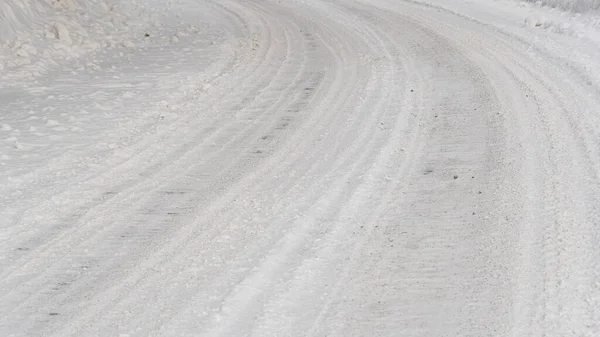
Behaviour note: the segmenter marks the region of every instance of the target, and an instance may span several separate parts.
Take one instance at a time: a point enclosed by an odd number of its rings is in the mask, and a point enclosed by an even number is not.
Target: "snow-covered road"
[[[178,13],[176,38],[167,34],[142,48],[91,56],[67,69],[50,71],[33,82],[0,89],[2,138],[0,152],[0,336],[600,336],[600,112],[599,48],[583,44],[581,40],[509,24],[479,5],[458,7],[393,0],[179,1],[175,6],[147,0],[167,13]]]

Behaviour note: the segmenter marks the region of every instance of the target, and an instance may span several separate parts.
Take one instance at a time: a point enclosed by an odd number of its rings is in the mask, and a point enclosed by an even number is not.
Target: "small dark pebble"
[[[411,92],[414,92],[413,88],[412,90],[411,88]]]
[[[454,179],[458,179],[458,175],[454,175]]]
[[[150,37],[150,34],[146,33],[145,36],[146,37]]]
[[[479,190],[478,194],[482,194],[481,190],[480,192]]]
[[[53,312],[49,313],[50,316],[55,316],[59,315],[59,313]]]

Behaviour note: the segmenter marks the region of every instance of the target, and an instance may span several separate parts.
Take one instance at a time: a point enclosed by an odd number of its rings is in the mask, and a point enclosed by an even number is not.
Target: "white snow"
[[[600,10],[597,1],[381,0],[222,0],[0,0],[0,336],[600,336],[600,228]]]
[[[596,11],[600,10],[600,1],[596,0],[524,0],[537,5],[551,7],[573,12],[578,13],[584,13],[589,12]]]
[[[66,0],[59,1],[37,0],[9,0],[0,2],[0,65],[0,79],[6,85],[19,80],[35,78],[59,65],[63,65],[87,54],[119,45],[123,43],[128,45],[136,41],[144,41],[144,34],[153,29],[158,21],[156,14],[131,0],[107,1]]]
[[[54,37],[63,42],[71,46],[72,42],[69,31],[62,23],[58,22],[53,25],[54,35]]]

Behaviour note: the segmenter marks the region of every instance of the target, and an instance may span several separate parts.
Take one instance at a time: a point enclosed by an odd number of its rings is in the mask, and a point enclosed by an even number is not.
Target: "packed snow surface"
[[[463,0],[182,0],[168,1],[0,0],[0,337],[45,336],[531,336],[600,336],[600,49],[599,19],[593,2],[537,2]]]

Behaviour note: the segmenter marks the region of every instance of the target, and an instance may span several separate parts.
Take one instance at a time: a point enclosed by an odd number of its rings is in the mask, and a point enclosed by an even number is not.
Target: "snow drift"
[[[526,1],[550,7],[557,8],[577,13],[584,13],[592,11],[600,10],[600,0],[537,0],[526,0]]]
[[[148,12],[132,0],[115,0],[111,1],[95,0],[1,0],[0,5],[0,74],[3,78],[34,77],[58,62],[73,59],[100,48],[134,45],[132,41],[143,37],[143,30],[152,24],[152,17]]]

